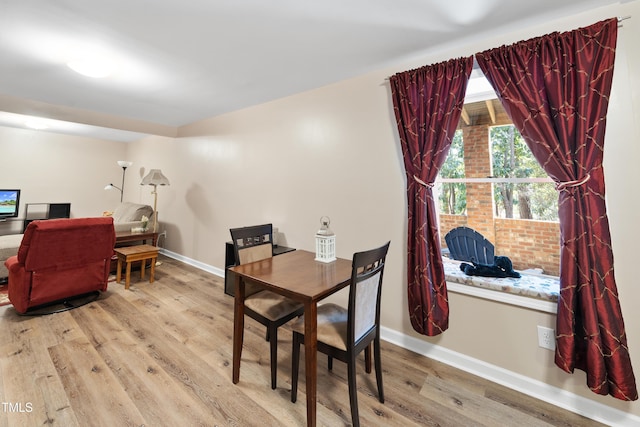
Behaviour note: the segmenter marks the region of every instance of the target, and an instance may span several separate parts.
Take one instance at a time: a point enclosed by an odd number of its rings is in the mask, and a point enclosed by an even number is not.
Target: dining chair
[[[347,364],[349,396],[353,426],[359,426],[356,379],[356,358],[364,349],[365,353],[365,366],[367,374],[371,372],[370,354],[371,344],[373,344],[379,402],[384,403],[380,347],[380,299],[384,266],[390,242],[380,247],[367,251],[355,253],[352,262],[352,272],[349,290],[348,309],[332,303],[319,305],[317,311],[317,350],[328,356],[328,368],[332,369],[333,357]],[[291,401],[295,403],[297,396],[297,391],[300,345],[304,343],[304,315],[291,324],[293,335]]]
[[[245,314],[266,327],[266,340],[270,342],[271,388],[276,388],[278,328],[293,319],[302,315],[304,311],[303,305],[285,297],[260,288],[249,282],[245,282]],[[263,260],[273,256],[273,228],[271,223],[261,225],[230,229],[237,265]]]

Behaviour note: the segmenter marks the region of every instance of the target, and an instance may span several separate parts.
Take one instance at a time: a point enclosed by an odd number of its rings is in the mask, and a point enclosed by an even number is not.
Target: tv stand
[[[23,234],[29,223],[35,220],[45,220],[57,218],[70,218],[70,203],[27,203],[25,206],[25,215],[23,227]]]

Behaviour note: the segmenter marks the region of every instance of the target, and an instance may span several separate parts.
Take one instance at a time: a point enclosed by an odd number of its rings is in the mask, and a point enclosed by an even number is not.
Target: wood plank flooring
[[[231,379],[233,299],[224,295],[222,279],[172,259],[161,257],[154,284],[138,281],[138,275],[133,275],[130,291],[125,291],[123,284],[110,283],[109,290],[93,303],[67,312],[38,317],[18,316],[11,306],[0,308],[0,426],[295,426],[306,426],[303,362],[297,403],[290,403],[291,333],[285,330],[279,334],[278,385],[276,390],[270,389],[269,350],[262,326],[247,317],[240,383],[233,386]],[[383,341],[382,351],[386,402],[382,405],[376,398],[375,374],[367,375],[362,367],[358,375],[360,422],[365,426],[596,426],[600,424],[387,343]],[[345,365],[336,361],[332,372],[327,371],[324,357],[319,356],[318,383],[318,426],[350,426],[350,413]]]

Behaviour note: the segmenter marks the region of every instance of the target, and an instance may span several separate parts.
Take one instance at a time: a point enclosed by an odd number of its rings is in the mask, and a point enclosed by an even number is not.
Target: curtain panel
[[[447,291],[442,260],[436,212],[432,189],[433,183],[447,155],[461,115],[467,84],[473,65],[473,57],[466,57],[396,74],[390,78],[394,109],[404,161],[407,183],[408,223],[408,301],[411,326],[419,333],[430,336],[438,335],[448,328],[449,311]]]
[[[570,374],[576,368],[586,372],[588,385],[593,392],[626,400],[636,400],[638,396],[627,344],[627,339],[616,286],[608,218],[606,211],[603,154],[606,119],[613,73],[617,35],[617,19],[613,18],[571,32],[557,33],[478,53],[476,60],[492,85],[514,124],[518,128],[535,157],[555,183],[558,190],[561,240],[560,289],[557,315],[555,364]]]

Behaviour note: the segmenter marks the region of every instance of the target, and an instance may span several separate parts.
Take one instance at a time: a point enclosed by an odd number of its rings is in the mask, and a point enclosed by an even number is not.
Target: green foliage
[[[493,165],[493,177],[505,177],[528,178],[532,177],[541,178],[548,177],[544,171],[532,154],[521,135],[512,125],[490,127],[489,136],[492,145]]]
[[[466,185],[463,183],[443,183],[439,196],[440,212],[447,214],[464,214],[466,210]],[[439,176],[443,178],[465,178],[464,159],[464,149],[462,131],[458,129],[454,136],[447,159],[439,171]]]
[[[540,183],[536,184],[528,184],[536,186],[536,191],[532,193],[531,202],[533,213],[533,218],[538,220],[557,221],[559,220],[558,213],[558,193],[553,183]]]
[[[502,183],[494,185],[494,197],[496,209],[496,216],[511,218],[550,220],[558,220],[557,211],[557,193],[551,183],[529,183],[523,184]],[[521,135],[513,125],[491,127],[489,135],[492,151],[493,177],[522,178],[539,178],[547,176],[529,149]],[[517,207],[518,215],[514,212]]]

